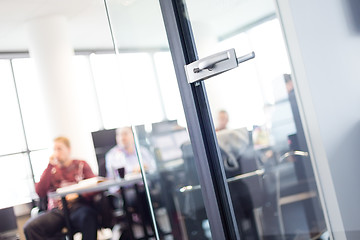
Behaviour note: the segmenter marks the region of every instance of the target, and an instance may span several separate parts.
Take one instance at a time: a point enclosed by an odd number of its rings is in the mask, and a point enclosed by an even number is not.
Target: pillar
[[[97,171],[97,164],[90,131],[86,127],[84,123],[89,120],[82,112],[82,107],[80,103],[81,91],[77,90],[76,81],[74,77],[72,64],[74,52],[71,44],[67,19],[62,16],[47,16],[30,21],[27,26],[28,34],[30,56],[34,59],[44,98],[46,113],[50,127],[49,142],[54,138],[58,136],[65,136],[70,139],[72,146],[72,154],[74,158],[86,160],[90,165],[94,171]]]

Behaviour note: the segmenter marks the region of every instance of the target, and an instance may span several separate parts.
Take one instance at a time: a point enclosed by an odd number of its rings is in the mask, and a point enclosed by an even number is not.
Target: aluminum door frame
[[[193,35],[185,4],[183,0],[159,0],[160,4],[168,40],[179,88],[194,154],[196,166],[205,207],[212,235],[212,239],[221,240],[223,239],[236,240],[240,239],[227,182],[214,127],[204,83],[200,82],[189,84],[187,80],[184,66],[198,59],[196,47],[194,42]]]

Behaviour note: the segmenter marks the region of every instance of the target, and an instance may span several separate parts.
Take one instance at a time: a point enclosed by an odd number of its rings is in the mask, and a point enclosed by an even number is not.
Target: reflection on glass
[[[266,0],[255,0],[250,2],[238,1],[186,1],[194,33],[195,42],[201,58],[226,49],[235,48],[238,56],[254,51],[256,55],[255,59],[241,64],[238,68],[205,81],[206,87],[217,130],[217,135],[238,227],[242,239],[317,239],[327,231],[320,201],[295,97],[285,45],[272,1]],[[206,13],[202,7],[206,3],[208,7]]]
[[[174,239],[211,239],[210,227],[207,218],[201,193],[190,140],[186,127],[179,125],[177,120],[167,120],[162,122],[152,123],[151,127],[139,126],[135,127],[136,138],[140,147],[149,149],[152,153],[155,159],[156,165],[156,171],[147,173],[146,176],[156,221],[160,236],[170,236]],[[143,154],[141,154],[144,169],[147,172]],[[187,186],[198,186],[188,190]]]
[[[24,151],[26,149],[22,127],[18,103],[14,85],[14,81],[12,76],[12,72],[9,60],[0,60],[0,71],[1,75],[0,88],[0,111],[1,115],[0,126],[0,155]]]
[[[127,237],[129,233],[139,237],[152,234],[154,230],[151,220],[151,210],[155,217],[156,226],[161,237],[169,239],[212,239],[201,195],[200,188],[193,189],[197,191],[183,191],[184,186],[194,186],[199,184],[194,163],[194,158],[191,148],[188,133],[185,127],[179,125],[175,119],[144,125],[136,125],[134,134],[130,127],[122,127],[115,129],[102,130],[92,133],[99,166],[99,174],[110,179],[121,179],[126,180],[139,179],[138,183],[133,183],[122,189],[116,187],[109,190],[115,197],[115,205],[126,212],[126,214],[139,218],[140,223],[144,223],[146,229],[139,229],[139,225],[135,223],[130,223],[132,232],[125,226],[120,226],[120,233]],[[148,202],[145,187],[149,190],[152,209],[147,208]],[[147,185],[143,184],[140,177],[141,167],[145,174]],[[141,159],[142,165],[139,164],[139,155]]]

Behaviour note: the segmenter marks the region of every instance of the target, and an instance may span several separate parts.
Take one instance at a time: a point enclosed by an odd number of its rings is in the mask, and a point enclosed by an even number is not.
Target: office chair
[[[111,201],[107,199],[105,193],[100,193],[95,195],[93,200],[92,207],[97,211],[98,215],[98,230],[109,228],[113,228],[114,224],[113,218],[111,214],[110,216]],[[41,198],[37,199],[33,199],[33,207],[31,211],[31,218],[35,217],[43,212],[47,210],[48,196]],[[66,240],[69,230],[67,227],[63,227],[60,231],[47,240]],[[72,229],[72,234],[73,236],[79,232]]]

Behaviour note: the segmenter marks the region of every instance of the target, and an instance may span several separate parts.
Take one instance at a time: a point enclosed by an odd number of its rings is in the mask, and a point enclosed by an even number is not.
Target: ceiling
[[[102,0],[0,0],[0,52],[8,52],[27,51],[28,47],[27,38],[26,23],[36,18],[51,15],[63,15],[67,17],[69,22],[69,29],[73,45],[75,49],[112,49],[112,44],[110,32],[107,21],[105,9]]]
[[[37,18],[50,15],[65,15],[69,22],[69,29],[73,46],[77,50],[96,50],[113,49],[111,36],[103,0],[0,0],[0,52],[23,52],[28,50],[26,23]],[[107,0],[111,22],[118,47],[122,49],[155,48],[167,48],[167,41],[160,10],[158,0]],[[187,0],[189,14],[193,24],[205,24],[211,27],[213,34],[218,38],[228,35],[242,27],[269,15],[274,14],[274,8],[271,0]]]

